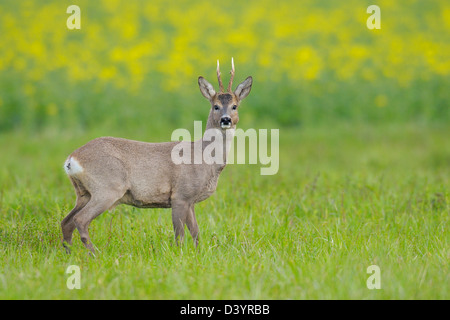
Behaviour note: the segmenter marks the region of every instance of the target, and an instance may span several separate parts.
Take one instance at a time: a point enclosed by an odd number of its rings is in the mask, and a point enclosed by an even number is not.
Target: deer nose
[[[221,123],[224,124],[230,124],[231,122],[231,117],[227,116],[222,116],[221,119]]]

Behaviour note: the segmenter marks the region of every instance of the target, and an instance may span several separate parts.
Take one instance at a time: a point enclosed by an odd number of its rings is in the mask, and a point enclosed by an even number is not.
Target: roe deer
[[[223,155],[225,160],[220,164],[206,163],[203,158],[201,164],[175,164],[171,158],[172,149],[179,144],[187,144],[188,148],[204,150],[212,142],[203,138],[195,142],[182,141],[155,143],[150,143],[111,137],[100,137],[89,142],[69,155],[64,164],[64,168],[74,186],[76,194],[76,205],[62,221],[63,245],[69,253],[73,231],[77,228],[84,245],[94,254],[94,247],[90,240],[88,228],[91,221],[105,211],[119,204],[126,204],[141,208],[172,208],[172,219],[176,242],[184,240],[184,224],[186,224],[197,247],[198,237],[199,230],[194,211],[195,203],[205,200],[215,192],[219,176],[226,164],[226,151]],[[238,105],[250,92],[252,84],[252,77],[248,77],[232,93],[232,84],[235,70],[232,58],[231,76],[227,91],[225,93],[217,60],[217,74],[220,91],[216,92],[211,84],[202,77],[197,78],[202,95],[212,103],[206,129],[214,129],[220,131],[222,139],[226,139],[227,131],[233,133],[238,120]]]

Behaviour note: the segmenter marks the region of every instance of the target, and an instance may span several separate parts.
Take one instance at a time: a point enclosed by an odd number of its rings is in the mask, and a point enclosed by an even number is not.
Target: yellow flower
[[[65,9],[58,0],[47,0],[44,5],[33,0],[0,2],[0,76],[6,79],[11,71],[32,84],[53,77],[55,73],[67,75],[73,85],[92,80],[98,81],[99,88],[107,84],[133,91],[140,88],[149,79],[159,79],[167,91],[181,90],[188,81],[195,81],[197,74],[214,66],[216,58],[228,63],[231,57],[235,57],[236,67],[246,72],[252,70],[252,75],[263,81],[278,81],[282,79],[294,82],[300,80],[313,82],[327,75],[329,81],[382,81],[385,77],[396,81],[403,86],[409,86],[414,79],[428,79],[450,75],[449,41],[450,9],[446,1],[439,0],[418,18],[415,6],[409,8],[405,3],[380,0],[382,30],[368,30],[365,23],[369,15],[360,1],[332,2],[326,6],[319,6],[315,1],[294,1],[254,0],[232,5],[217,6],[208,0],[178,1],[175,6],[161,0],[147,1],[104,0],[100,1],[76,0],[81,10],[81,30],[67,30],[64,19]],[[30,100],[32,95],[29,89],[24,93]]]

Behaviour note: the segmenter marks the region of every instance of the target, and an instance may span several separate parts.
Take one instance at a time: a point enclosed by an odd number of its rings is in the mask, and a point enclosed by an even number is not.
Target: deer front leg
[[[187,217],[186,223],[189,230],[193,239],[195,247],[199,246],[198,245],[199,240],[198,239],[199,228],[197,223],[195,215],[194,204],[192,204],[189,209],[189,213]]]
[[[175,234],[175,240],[177,244],[182,243],[184,239],[184,228],[190,209],[190,204],[184,201],[177,201],[172,203],[172,218],[173,226]]]

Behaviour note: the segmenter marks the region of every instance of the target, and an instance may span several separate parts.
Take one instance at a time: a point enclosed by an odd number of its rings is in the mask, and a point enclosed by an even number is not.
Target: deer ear
[[[207,80],[200,76],[198,79],[198,82],[200,90],[204,97],[210,100],[213,98],[216,93],[213,87]]]
[[[251,90],[253,78],[250,76],[240,84],[237,87],[234,92],[234,93],[239,100],[243,100],[246,96],[247,97]]]

